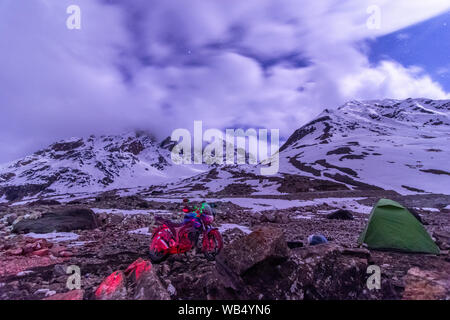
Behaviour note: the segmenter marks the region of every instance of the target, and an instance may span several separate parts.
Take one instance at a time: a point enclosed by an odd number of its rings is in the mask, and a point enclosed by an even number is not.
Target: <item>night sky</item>
[[[148,130],[162,140],[176,128],[191,128],[194,120],[202,120],[206,128],[279,128],[283,139],[326,108],[335,108],[349,100],[420,97],[450,100],[450,1],[446,0],[355,0],[351,1],[333,0],[158,0],[0,0],[0,162],[7,162],[23,156],[59,139],[94,134],[114,134],[136,129]],[[81,30],[66,28],[67,7],[74,4],[81,8]],[[374,4],[380,7],[380,29],[367,28],[367,8]]]

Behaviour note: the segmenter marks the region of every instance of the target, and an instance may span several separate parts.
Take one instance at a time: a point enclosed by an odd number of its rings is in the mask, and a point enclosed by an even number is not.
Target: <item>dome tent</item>
[[[370,249],[392,249],[409,252],[439,254],[439,249],[433,241],[423,226],[405,207],[394,201],[387,199],[380,199],[372,210],[367,226],[361,234],[358,240],[358,244],[366,243]]]

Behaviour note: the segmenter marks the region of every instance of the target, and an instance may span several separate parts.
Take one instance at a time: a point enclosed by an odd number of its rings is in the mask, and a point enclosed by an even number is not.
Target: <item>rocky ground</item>
[[[207,261],[199,251],[170,257],[161,264],[147,264],[150,234],[155,216],[181,220],[181,205],[179,201],[161,198],[147,198],[143,196],[120,196],[113,191],[96,197],[60,202],[55,200],[34,202],[15,205],[0,205],[0,299],[224,299],[450,299],[449,256],[450,223],[448,210],[449,196],[440,195],[404,196],[386,194],[405,205],[415,207],[427,229],[441,248],[441,256],[370,250],[357,247],[356,240],[366,224],[371,206],[382,196],[381,190],[357,194],[342,192],[309,194],[307,199],[291,194],[288,199],[265,197],[253,201],[259,203],[255,209],[230,198],[216,199],[218,215],[215,224],[221,228],[224,240],[224,249],[215,261]],[[366,271],[369,265],[380,265],[382,277],[380,290],[368,290],[366,283],[369,276]],[[81,273],[81,290],[68,291],[67,266],[79,266]],[[307,236],[321,233],[329,240],[328,244],[313,246],[307,245]],[[347,210],[353,220],[328,220],[327,215],[339,209]],[[105,279],[114,281],[114,290],[98,289]],[[49,226],[60,233],[41,235],[40,229]],[[287,205],[283,201],[290,200],[300,201]]]

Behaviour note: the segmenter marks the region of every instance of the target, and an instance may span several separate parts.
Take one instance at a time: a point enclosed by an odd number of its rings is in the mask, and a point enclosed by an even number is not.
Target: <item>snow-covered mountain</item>
[[[12,199],[39,192],[58,193],[92,192],[117,188],[127,188],[159,184],[170,180],[199,174],[208,167],[203,166],[173,165],[170,155],[171,144],[168,140],[158,143],[149,135],[145,133],[130,133],[125,135],[103,136],[91,136],[87,138],[73,138],[55,143],[44,149],[24,158],[5,165],[0,168],[0,198]]]
[[[261,176],[259,166],[249,165],[176,165],[171,162],[170,151],[175,144],[168,139],[158,144],[150,135],[144,133],[71,139],[54,143],[47,148],[0,168],[0,199],[14,200],[26,195],[41,193],[57,194],[100,191],[114,189],[152,186],[151,191],[177,194],[220,195],[272,195],[305,192],[349,190],[375,190],[379,189],[394,190],[402,194],[419,193],[450,193],[450,100],[409,99],[403,100],[352,101],[336,109],[323,111],[317,118],[294,132],[279,150],[279,173],[273,176]]]
[[[280,150],[280,171],[286,173],[295,173],[313,177],[329,179],[355,187],[367,184],[404,193],[414,193],[427,192],[448,194],[450,190],[450,100],[409,99],[405,100],[352,101],[334,110],[326,110],[314,120],[294,132]]]
[[[324,111],[315,119],[294,132],[280,149],[279,156],[279,173],[272,176],[260,176],[260,167],[247,165],[221,167],[163,188],[167,192],[204,195],[211,194],[258,195],[277,195],[290,193],[347,190],[393,190],[401,194],[432,193],[450,194],[450,100],[441,101],[425,99],[389,100],[382,100],[361,102],[352,101],[336,109]]]

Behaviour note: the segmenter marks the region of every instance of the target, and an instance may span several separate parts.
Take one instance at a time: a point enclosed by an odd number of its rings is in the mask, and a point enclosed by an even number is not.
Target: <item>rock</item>
[[[346,256],[341,253],[345,250],[334,244],[327,243],[298,249],[294,250],[286,269],[295,271],[290,276],[292,282],[286,298],[293,299],[308,299],[321,300],[326,299],[339,300],[358,299],[363,293],[366,286],[366,272],[368,264],[367,259],[363,259],[358,257]]]
[[[49,233],[54,231],[61,232],[68,232],[74,230],[95,229],[98,225],[94,211],[87,209],[69,209],[64,211],[46,213],[42,215],[42,217],[33,220],[29,219],[25,219],[20,221],[13,226],[13,232],[18,233],[26,233],[30,232],[41,233]]]
[[[67,275],[66,271],[67,269],[67,265],[57,264],[56,266],[55,264],[53,271],[56,276],[65,276]]]
[[[12,225],[17,218],[17,215],[13,214],[9,215],[8,215],[6,219],[6,222],[10,225]]]
[[[448,300],[450,297],[450,277],[448,270],[440,271],[435,271],[423,270],[417,267],[415,267],[408,270],[407,274],[405,277],[405,289],[403,295],[403,300]]]
[[[109,219],[109,223],[114,224],[120,224],[124,219],[124,215],[121,213],[116,213],[118,214],[114,214],[110,215]]]
[[[139,258],[128,266],[124,273],[123,273],[126,277],[127,286],[134,289],[133,300],[170,300],[170,295],[166,288],[162,284],[160,280],[152,269],[152,265],[149,261]]]
[[[66,251],[66,247],[60,245],[57,245],[53,246],[50,250],[51,254],[53,254],[55,256],[59,256],[61,252]]]
[[[59,201],[51,199],[45,200],[47,199],[39,199],[39,200],[32,202],[29,204],[30,206],[47,205],[47,206],[54,205],[60,205],[61,203]]]
[[[351,212],[347,210],[343,210],[341,209],[339,210],[327,215],[327,219],[331,219],[346,220],[354,220],[354,218]]]
[[[53,295],[49,297],[44,298],[43,300],[83,300],[84,294],[84,290],[79,289],[77,290],[72,290],[64,293],[56,294]]]
[[[223,299],[259,299],[280,300],[291,299],[295,300],[304,299],[353,299],[364,298],[367,277],[366,272],[368,264],[367,251],[342,248],[337,245],[328,243],[288,250],[282,232],[271,229],[248,236],[227,246],[216,260],[216,272],[204,279],[204,283],[208,283],[207,293],[209,297]]]
[[[170,300],[170,295],[168,291],[162,284],[153,269],[143,272],[136,282],[135,293],[133,299],[138,300]]]
[[[34,292],[34,295],[40,295],[44,294],[45,298],[46,297],[56,294],[56,292],[51,290],[47,288],[41,288],[43,289],[39,289]]]
[[[275,215],[276,223],[283,224],[289,223],[290,219],[289,218],[286,214],[280,213],[279,213]]]
[[[98,300],[125,300],[127,295],[127,290],[125,284],[125,274],[121,271],[115,271],[104,280],[100,285],[95,292],[95,298]]]
[[[73,252],[66,250],[62,250],[64,251],[60,251],[58,254],[59,257],[71,257],[73,256]]]
[[[141,259],[143,258],[138,258],[138,259],[128,266],[124,273],[129,278],[131,277],[134,281],[138,281],[141,276],[145,273],[150,271],[152,267],[151,263],[148,261]]]
[[[47,248],[42,248],[44,249],[40,249],[33,252],[32,254],[38,256],[47,256],[49,253],[49,249]]]
[[[299,241],[287,241],[287,246],[291,249],[303,247],[303,242]]]
[[[168,293],[172,296],[176,295],[176,289],[170,282],[167,288]]]
[[[282,230],[275,228],[263,227],[242,238],[238,241],[234,241],[223,249],[216,259],[216,267],[226,285],[236,290],[244,286],[242,278],[252,273],[255,269],[260,268],[269,269],[274,268],[280,263],[288,258],[289,254],[289,249],[284,238]]]
[[[277,216],[272,212],[266,212],[260,217],[260,221],[263,222],[268,222],[275,223],[277,220]]]
[[[433,236],[436,240],[436,244],[443,250],[449,250],[450,248],[450,234],[449,232],[441,231],[435,231],[434,233],[433,231]]]
[[[34,243],[30,243],[26,244],[23,248],[23,253],[26,254],[32,253],[36,249]]]
[[[17,248],[15,249],[9,249],[7,252],[8,254],[13,255],[22,255],[23,253],[23,249],[21,248]]]
[[[341,253],[345,256],[349,256],[356,257],[364,259],[369,259],[370,257],[370,251],[364,248],[343,248],[341,251]]]
[[[37,250],[45,248],[51,248],[53,245],[53,243],[46,241],[48,240],[42,239],[37,239],[33,242],[33,246],[34,250]]]

